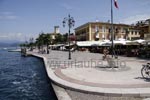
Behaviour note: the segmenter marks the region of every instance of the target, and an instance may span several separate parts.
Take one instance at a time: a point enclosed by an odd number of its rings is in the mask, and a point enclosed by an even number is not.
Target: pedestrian
[[[108,54],[109,54],[109,52],[107,48],[104,48],[103,51],[104,57],[103,55],[103,60],[105,60],[106,59]]]

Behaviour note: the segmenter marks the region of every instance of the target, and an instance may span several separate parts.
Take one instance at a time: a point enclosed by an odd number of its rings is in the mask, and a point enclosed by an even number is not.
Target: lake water
[[[57,100],[56,96],[50,83],[50,81],[47,76],[42,60],[34,57],[21,57],[19,52],[9,52],[6,50],[0,49],[0,100]]]

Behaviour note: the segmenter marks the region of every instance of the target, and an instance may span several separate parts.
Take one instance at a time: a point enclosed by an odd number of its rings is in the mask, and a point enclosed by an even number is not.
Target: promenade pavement
[[[32,55],[33,55],[44,58],[46,69],[51,80],[55,83],[63,87],[64,88],[74,90],[80,92],[86,93],[95,94],[102,96],[113,97],[120,97],[124,98],[128,97],[132,98],[131,100],[142,100],[138,98],[145,98],[150,97],[150,81],[146,81],[148,80],[142,78],[141,73],[142,64],[146,64],[150,60],[144,60],[132,57],[119,57],[119,65],[122,67],[116,68],[110,68],[106,60],[103,61],[102,58],[103,55],[98,53],[80,52],[75,52],[71,53],[71,60],[68,60],[68,52],[62,51],[51,51],[50,54],[43,54],[33,53],[32,51]],[[70,95],[72,95],[72,91],[68,90]],[[139,99],[135,99],[131,97],[135,97]],[[123,100],[129,100],[127,99],[120,99]],[[113,99],[116,100],[121,100],[119,99]]]

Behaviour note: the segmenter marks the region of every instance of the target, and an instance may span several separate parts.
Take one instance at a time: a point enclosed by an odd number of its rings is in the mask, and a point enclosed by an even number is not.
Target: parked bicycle
[[[146,79],[150,79],[150,63],[147,63],[145,66],[144,64],[141,70],[141,73],[142,77]]]

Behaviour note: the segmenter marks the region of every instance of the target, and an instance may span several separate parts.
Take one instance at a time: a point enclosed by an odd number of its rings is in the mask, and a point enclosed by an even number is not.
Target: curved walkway
[[[120,81],[116,80],[108,80],[107,83],[105,79],[105,81],[101,80],[100,81],[101,77],[99,75],[89,72],[92,74],[93,74],[92,77],[86,77],[90,80],[86,81],[86,79],[82,77],[85,77],[80,75],[76,75],[73,79],[70,74],[64,72],[66,71],[63,71],[64,69],[59,68],[55,70],[56,77],[57,76],[60,78],[69,82],[78,84],[83,85],[95,87],[111,88],[150,88],[150,82],[140,82],[142,83],[138,82],[140,83],[134,82],[133,81],[129,83],[128,84],[126,80],[118,80]],[[95,75],[94,78],[98,79],[97,80],[99,79],[99,81],[94,81],[93,80],[93,75]],[[140,80],[144,80],[145,79],[139,78],[136,79]],[[82,71],[83,74],[85,71]],[[74,74],[71,72],[70,72],[70,73]],[[66,75],[67,74],[69,75]],[[114,81],[116,82],[113,82]]]
[[[91,68],[83,67],[73,67],[69,65],[63,64],[59,64],[60,66],[56,68],[51,65],[51,62],[54,57],[56,62],[56,60],[62,62],[63,60],[67,61],[67,54],[69,53],[57,51],[52,51],[49,55],[31,54],[43,58],[45,63],[46,68],[48,75],[53,82],[65,88],[69,88],[78,91],[103,95],[108,96],[124,96],[143,97],[150,97],[150,82],[145,80],[146,79],[142,79],[140,72],[143,63],[149,62],[146,60],[141,60],[134,58],[120,57],[121,60],[126,61],[127,67],[131,68],[129,70],[119,71],[113,71],[101,70],[101,67],[89,67]],[[82,60],[87,61],[91,59],[98,59],[100,55],[102,58],[102,55],[98,54],[84,53],[78,52],[80,53],[73,53],[72,56],[72,61],[76,60],[80,61]],[[106,61],[105,63],[104,61],[104,65],[107,65]]]

